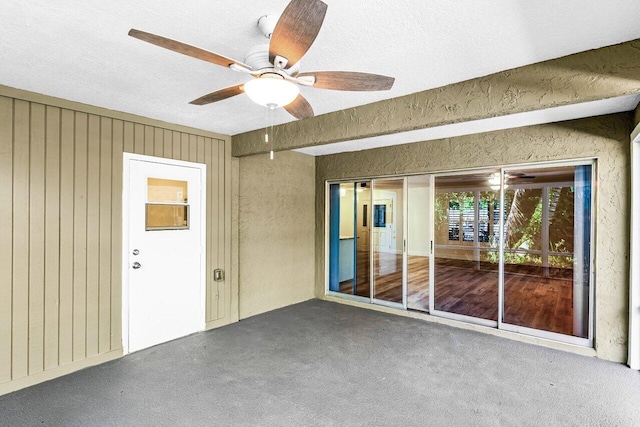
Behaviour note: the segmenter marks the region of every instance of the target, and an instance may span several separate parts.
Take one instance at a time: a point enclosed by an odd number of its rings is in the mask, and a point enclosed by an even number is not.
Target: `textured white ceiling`
[[[173,0],[2,0],[0,11],[0,84],[180,124],[231,135],[263,127],[265,123],[265,109],[253,103],[243,95],[207,106],[192,106],[188,102],[206,93],[246,81],[247,77],[233,71],[162,49],[126,36],[131,27],[196,45],[242,61],[249,47],[266,41],[257,28],[256,21],[262,14],[282,12],[288,0],[197,0],[180,2]],[[392,91],[368,93],[326,91],[309,88],[301,88],[318,115],[415,92],[577,52],[640,38],[640,0],[484,0],[392,0],[344,1],[324,0],[329,6],[323,27],[315,43],[301,62],[302,71],[341,70],[372,72],[397,77]],[[294,120],[280,109],[275,116],[276,124]]]

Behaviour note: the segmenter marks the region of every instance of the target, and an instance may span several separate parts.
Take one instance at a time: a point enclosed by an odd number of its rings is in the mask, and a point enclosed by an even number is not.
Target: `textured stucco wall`
[[[239,321],[239,247],[238,243],[239,239],[239,171],[240,159],[232,157],[230,167],[231,165],[231,228],[230,232],[231,246],[231,271],[226,273],[230,275],[232,293],[231,310],[231,315],[232,321]]]
[[[240,319],[313,298],[314,294],[314,268],[315,262],[314,239],[315,191],[315,157],[293,152],[279,152],[271,162],[267,155],[244,157],[239,160],[239,301]]]
[[[278,149],[291,149],[388,134],[516,113],[640,93],[640,39],[620,44],[588,51],[548,61],[542,62],[396,98],[289,123],[276,127],[274,140]],[[240,156],[264,152],[266,148],[261,138],[261,130],[232,136],[233,156]]]
[[[324,295],[325,180],[443,171],[468,168],[569,159],[597,158],[596,255],[596,296],[595,301],[596,329],[595,344],[598,357],[619,362],[626,360],[628,313],[629,212],[629,175],[630,167],[629,138],[632,127],[632,113],[623,113],[614,115],[472,135],[320,157],[316,161],[316,297]]]

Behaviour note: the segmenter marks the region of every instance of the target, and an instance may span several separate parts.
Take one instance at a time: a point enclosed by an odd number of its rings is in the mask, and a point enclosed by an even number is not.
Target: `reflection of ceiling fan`
[[[356,72],[326,71],[299,73],[298,61],[308,50],[314,41],[322,25],[328,5],[319,0],[292,0],[279,18],[269,15],[264,16],[257,22],[260,29],[270,41],[269,45],[259,46],[249,52],[243,63],[206,50],[160,36],[133,29],[127,33],[131,36],[167,49],[251,75],[256,79],[210,93],[192,101],[191,104],[203,105],[223,100],[245,92],[254,102],[271,108],[284,107],[290,114],[299,119],[313,117],[314,113],[308,101],[300,94],[298,85],[309,86],[317,88],[350,91],[367,91],[388,90],[393,86],[394,78],[380,75]]]
[[[533,179],[537,178],[533,175],[529,175],[524,173],[508,173],[506,177],[508,178],[506,179]]]

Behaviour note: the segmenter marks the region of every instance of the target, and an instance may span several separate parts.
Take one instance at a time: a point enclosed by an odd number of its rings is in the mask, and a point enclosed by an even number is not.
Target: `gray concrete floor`
[[[0,426],[44,425],[73,426],[167,425],[354,426],[567,425],[640,426],[640,374],[621,365],[440,325],[317,300],[313,300],[251,318],[223,328],[194,335],[133,354],[120,359],[0,397]]]

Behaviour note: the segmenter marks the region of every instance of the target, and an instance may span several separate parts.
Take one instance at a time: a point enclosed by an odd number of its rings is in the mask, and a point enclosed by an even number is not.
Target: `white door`
[[[380,205],[385,206],[385,215],[384,226],[374,227],[374,245],[380,252],[395,253],[395,214],[394,210],[395,202],[395,194],[391,193],[387,193],[388,199],[374,200],[374,210],[376,205]]]
[[[205,325],[204,238],[205,221],[202,214],[205,201],[203,197],[204,165],[192,165],[182,161],[180,165],[161,163],[164,159],[154,161],[129,159],[129,216],[128,259],[128,351],[135,351],[203,330]]]

